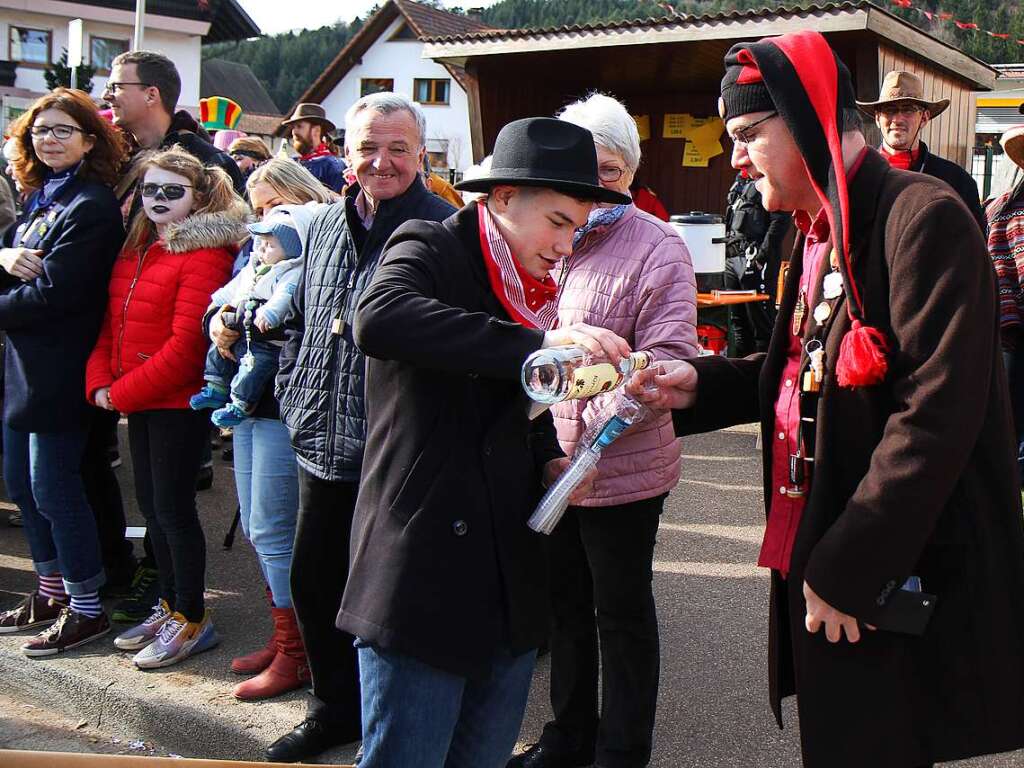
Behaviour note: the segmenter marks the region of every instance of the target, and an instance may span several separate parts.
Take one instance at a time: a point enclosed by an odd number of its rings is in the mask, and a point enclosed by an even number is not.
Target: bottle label
[[[623,379],[622,373],[613,365],[609,363],[600,363],[588,366],[582,366],[573,371],[573,379],[565,399],[576,399],[590,397],[614,389]]]
[[[644,370],[650,366],[652,359],[652,355],[647,352],[633,352],[630,356],[632,363],[632,370],[635,371]]]

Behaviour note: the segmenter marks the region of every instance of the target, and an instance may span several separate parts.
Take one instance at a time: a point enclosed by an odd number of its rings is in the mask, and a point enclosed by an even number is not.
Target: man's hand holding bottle
[[[698,374],[696,368],[686,361],[659,361],[656,365],[648,369],[635,371],[625,390],[637,400],[653,409],[662,410],[681,410],[691,408],[695,405],[697,397]]]

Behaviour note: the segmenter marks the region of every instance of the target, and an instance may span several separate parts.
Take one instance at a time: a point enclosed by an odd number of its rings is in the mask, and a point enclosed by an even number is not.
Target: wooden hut
[[[473,154],[477,162],[490,151],[497,133],[505,123],[521,117],[553,114],[564,104],[597,89],[622,99],[633,115],[646,119],[651,137],[642,142],[644,159],[638,178],[655,189],[671,212],[724,211],[726,193],[735,175],[729,164],[731,145],[724,131],[718,140],[723,151],[702,164],[684,166],[685,138],[666,138],[666,115],[672,115],[668,122],[717,116],[717,101],[725,53],[736,42],[807,29],[822,31],[851,71],[858,100],[875,100],[885,71],[908,68],[922,76],[929,98],[950,98],[951,106],[921,134],[932,152],[966,166],[974,143],[975,104],[972,92],[992,90],[997,71],[867,1],[792,9],[784,8],[526,30],[498,30],[428,38],[423,56],[466,69]]]

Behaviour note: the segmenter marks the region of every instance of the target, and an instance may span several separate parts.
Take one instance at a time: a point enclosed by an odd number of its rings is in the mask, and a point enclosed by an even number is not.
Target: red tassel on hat
[[[850,388],[875,385],[883,380],[887,371],[887,356],[889,349],[889,344],[884,334],[878,329],[864,325],[861,321],[854,319],[851,327],[842,340],[836,367],[837,379],[840,386]]]

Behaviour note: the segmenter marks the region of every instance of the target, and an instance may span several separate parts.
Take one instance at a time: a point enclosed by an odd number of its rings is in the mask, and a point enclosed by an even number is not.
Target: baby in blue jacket
[[[223,357],[212,344],[206,359],[204,388],[189,400],[194,410],[215,409],[210,419],[217,427],[233,427],[252,415],[266,387],[277,371],[283,341],[263,338],[282,325],[287,313],[300,275],[302,258],[302,242],[291,212],[286,207],[270,211],[265,220],[247,226],[254,239],[251,259],[230,282],[212,295],[212,303],[217,306],[228,305],[235,308],[235,328],[243,335],[231,348],[237,362]]]

